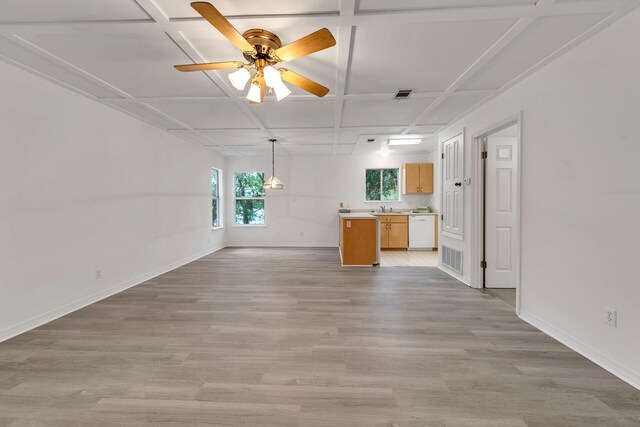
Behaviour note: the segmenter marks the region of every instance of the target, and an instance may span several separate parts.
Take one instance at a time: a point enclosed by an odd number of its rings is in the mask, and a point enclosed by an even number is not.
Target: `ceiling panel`
[[[329,88],[331,94],[335,93],[337,48],[333,47],[277,66],[278,69],[284,67],[315,81]],[[206,62],[229,61],[241,61],[246,62],[240,51],[216,30],[212,27],[207,29],[191,30],[183,32],[184,37],[193,45]],[[266,18],[263,28],[275,33],[281,40],[283,44],[290,43],[319,29],[318,27],[301,25],[284,25],[280,22],[276,25],[270,25]],[[287,83],[286,84],[294,94],[307,94],[309,93]],[[236,70],[228,70],[216,71],[227,81],[227,76]],[[242,32],[253,27],[237,25],[237,29]],[[243,96],[248,92],[248,86],[243,90],[237,93]],[[330,27],[329,30],[336,36],[337,28]]]
[[[85,34],[81,37],[75,34],[53,34],[28,36],[29,40],[49,52],[136,97],[205,96],[220,96],[225,94],[203,73],[182,73],[175,70],[172,65],[191,61],[166,34],[150,32],[142,34]]]
[[[23,65],[31,68],[52,78],[68,84],[80,90],[90,94],[96,97],[117,97],[116,93],[86,78],[79,76],[65,68],[34,53],[0,36],[0,53],[5,56]]]
[[[394,93],[400,88],[412,89],[416,91],[438,91],[445,90],[507,30],[516,21],[512,20],[499,20],[495,21],[459,22],[358,27],[355,36],[352,61],[348,82],[348,93]]]
[[[46,0],[1,0],[0,5],[0,22],[44,22],[67,21],[98,21],[121,20],[149,19],[149,15],[133,0]]]
[[[437,106],[435,110],[422,119],[420,125],[426,125],[431,124],[435,125],[448,123],[486,97],[486,95],[480,95],[462,96],[458,95],[447,98],[444,102]]]
[[[119,108],[141,117],[165,129],[183,129],[180,125],[138,104],[130,103],[119,103],[114,106]]]
[[[268,2],[264,2],[252,0],[213,0],[209,1],[225,16],[254,15],[300,14],[326,12],[336,12],[339,8],[339,0],[271,0]],[[171,18],[182,18],[195,17],[199,16],[197,13],[190,5],[191,0],[155,0],[156,4],[162,9],[165,14]]]
[[[250,105],[251,109],[261,122],[270,128],[293,128],[316,127],[329,127],[333,126],[334,106],[335,102],[331,101],[316,100],[312,101],[284,101],[280,102],[267,102],[262,104]]]
[[[201,131],[200,133],[220,143],[231,147],[239,145],[258,145],[266,142],[267,140],[264,136],[264,132],[261,130],[235,130],[231,132]]]
[[[495,57],[482,68],[463,85],[461,89],[498,89],[570,41],[607,16],[606,14],[547,17],[538,18],[524,32],[519,35]]]
[[[287,144],[314,145],[333,144],[333,129],[299,129],[293,130],[289,129],[287,130],[274,130],[273,132],[275,137],[280,141]]]
[[[332,144],[316,145],[305,145],[287,144],[283,144],[284,148],[292,155],[327,155],[332,154],[333,148]]]
[[[234,102],[149,102],[150,105],[162,111],[172,117],[194,128],[201,129],[212,129],[221,128],[225,129],[242,128],[255,128],[256,126],[240,109]]]
[[[392,1],[386,0],[359,0],[358,12],[376,11],[409,10],[419,10],[473,7],[508,6],[513,5],[530,5],[535,4],[538,0],[396,0]]]
[[[421,153],[430,151],[437,148],[437,137],[435,136],[415,135],[421,137],[422,141],[421,144],[400,146],[388,146],[387,143],[390,135],[378,135],[374,142],[368,142],[369,136],[361,136],[357,141],[352,154],[369,154],[378,153],[386,149],[390,154],[399,153]]]
[[[408,125],[420,115],[436,98],[411,98],[403,100],[354,100],[352,99],[344,101],[342,126],[369,126],[373,125],[384,126],[389,126]]]

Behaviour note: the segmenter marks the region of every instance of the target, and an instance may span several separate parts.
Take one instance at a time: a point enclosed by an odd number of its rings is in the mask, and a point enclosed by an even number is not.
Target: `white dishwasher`
[[[435,245],[435,215],[413,215],[409,217],[409,249],[433,249]]]

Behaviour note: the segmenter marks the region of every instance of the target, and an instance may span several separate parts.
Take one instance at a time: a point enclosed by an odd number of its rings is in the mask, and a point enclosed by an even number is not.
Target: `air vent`
[[[462,275],[463,273],[462,268],[462,264],[463,252],[443,245],[442,248],[442,261],[443,265],[458,273]]]
[[[395,96],[395,99],[405,99],[409,97],[411,95],[412,91],[413,90],[407,89],[399,89]]]

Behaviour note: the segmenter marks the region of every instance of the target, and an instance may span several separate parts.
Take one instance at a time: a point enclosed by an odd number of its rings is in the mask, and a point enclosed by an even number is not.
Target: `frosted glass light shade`
[[[261,88],[259,84],[251,82],[253,83],[249,86],[251,86],[248,93],[246,97],[248,100],[256,103],[260,103],[261,101]]]
[[[287,96],[291,94],[291,92],[284,83],[280,82],[281,83],[273,87],[277,100],[278,101],[279,101],[287,97]]]
[[[243,90],[250,78],[250,72],[245,68],[241,68],[236,71],[232,73],[228,76],[233,86],[238,90]]]
[[[282,79],[279,71],[271,66],[266,66],[263,71],[266,85],[270,87],[275,89],[277,86],[282,84]]]
[[[277,177],[273,176],[272,176],[264,182],[263,187],[265,189],[278,190],[282,190],[284,189],[284,185],[282,181],[280,181]]]

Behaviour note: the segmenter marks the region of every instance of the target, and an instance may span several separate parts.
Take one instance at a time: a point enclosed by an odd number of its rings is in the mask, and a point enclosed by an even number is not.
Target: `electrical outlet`
[[[611,326],[616,327],[617,325],[617,311],[613,309],[605,307],[604,310],[604,321]]]
[[[96,269],[95,273],[95,277],[97,280],[102,278],[102,270],[100,269]]]

